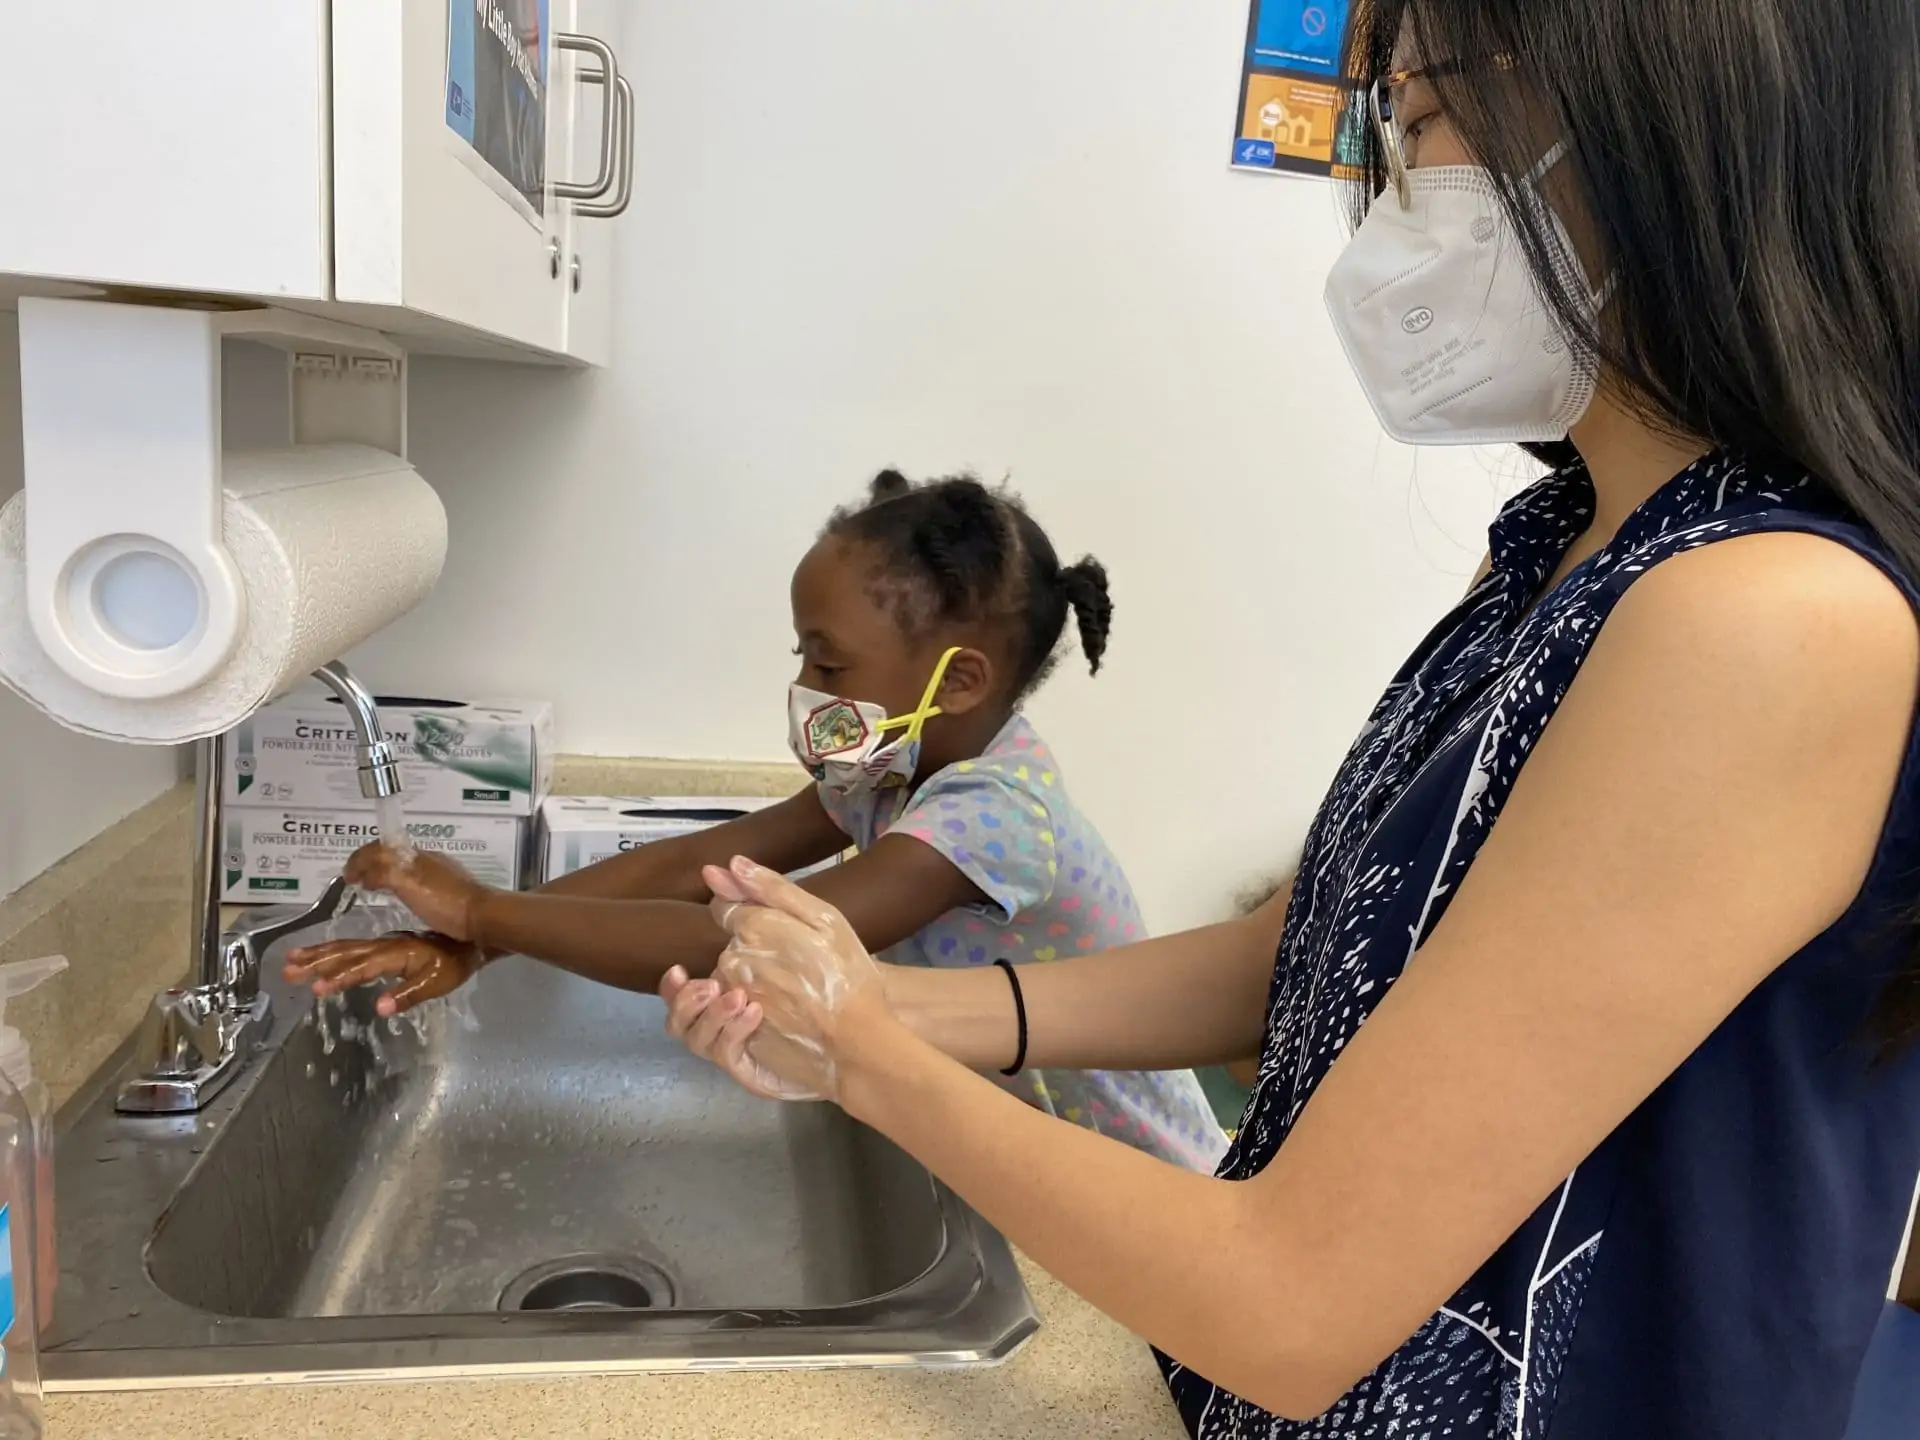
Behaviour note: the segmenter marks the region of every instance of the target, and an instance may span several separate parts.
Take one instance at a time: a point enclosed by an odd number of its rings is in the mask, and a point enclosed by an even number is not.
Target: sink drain
[[[653,1305],[652,1292],[637,1278],[616,1272],[583,1269],[565,1271],[537,1282],[520,1297],[516,1308],[523,1310],[649,1309]]]
[[[672,1308],[675,1293],[670,1278],[659,1267],[626,1255],[585,1254],[558,1258],[533,1267],[512,1280],[501,1293],[498,1309],[525,1311],[612,1311]]]

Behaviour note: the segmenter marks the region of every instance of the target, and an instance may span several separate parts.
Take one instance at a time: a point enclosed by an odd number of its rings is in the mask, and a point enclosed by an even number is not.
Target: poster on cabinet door
[[[550,43],[548,0],[447,0],[449,21],[445,91],[445,122],[464,144],[463,153],[477,173],[532,224],[540,226],[545,213],[548,94]]]
[[[1342,77],[1342,59],[1349,13],[1349,0],[1251,0],[1231,164],[1236,169],[1321,177],[1349,175],[1359,153],[1366,107],[1350,103],[1354,96]]]

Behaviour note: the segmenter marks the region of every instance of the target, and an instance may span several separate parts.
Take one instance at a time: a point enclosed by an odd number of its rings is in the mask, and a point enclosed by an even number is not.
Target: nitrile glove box
[[[731,797],[591,797],[555,796],[541,805],[538,874],[542,884],[653,841],[696,832],[780,803],[777,798]]]
[[[552,706],[544,702],[469,702],[378,697],[383,732],[400,758],[404,801],[410,813],[533,816],[550,789],[553,757]],[[357,732],[346,710],[331,694],[303,689],[263,709],[234,729],[226,747],[224,798],[229,805],[372,810],[372,802],[361,796],[356,763]]]
[[[222,862],[222,899],[224,903],[306,903],[317,899],[357,849],[380,838],[373,814],[353,810],[233,807],[223,813]],[[529,822],[510,816],[450,815],[408,816],[408,836],[417,850],[442,854],[457,861],[479,881],[495,888],[518,889],[524,872],[525,835]]]

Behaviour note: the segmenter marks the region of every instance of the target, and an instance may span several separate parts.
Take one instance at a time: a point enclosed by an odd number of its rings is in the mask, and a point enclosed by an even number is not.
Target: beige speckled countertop
[[[394,1385],[210,1389],[53,1396],[47,1401],[51,1440],[469,1440],[516,1437],[590,1440],[924,1440],[1178,1440],[1184,1433],[1144,1344],[1033,1267],[1024,1270],[1045,1326],[1023,1351],[998,1368],[956,1372],[898,1371],[780,1372],[555,1379],[547,1381],[452,1381]]]

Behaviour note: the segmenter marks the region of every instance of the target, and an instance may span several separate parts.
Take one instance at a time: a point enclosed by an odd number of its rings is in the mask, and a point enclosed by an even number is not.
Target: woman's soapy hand
[[[443,935],[411,932],[397,932],[373,938],[341,940],[290,950],[283,973],[289,983],[310,984],[315,994],[322,997],[362,985],[390,979],[397,981],[376,1000],[376,1012],[383,1016],[398,1015],[426,1001],[446,995],[470,979],[485,964],[486,956],[478,946]]]
[[[476,880],[457,863],[443,856],[413,849],[398,850],[377,841],[356,851],[344,867],[345,880],[368,891],[393,894],[426,928],[456,940],[484,943],[480,931],[480,911],[491,890]]]
[[[867,1040],[897,1025],[888,1005],[881,971],[838,910],[774,872],[738,857],[729,869],[706,868],[714,917],[732,937],[710,981],[692,981],[676,969],[661,984],[670,1007],[669,1028],[695,1051],[718,1064],[754,1093],[781,1099],[838,1099],[846,1061]]]
[[[783,1081],[774,1070],[760,1064],[747,1049],[764,1016],[761,1008],[740,989],[729,989],[713,978],[692,979],[682,966],[674,966],[661,978],[660,993],[669,1005],[668,1030],[694,1053],[718,1066],[749,1092],[769,1100],[810,1101],[825,1098],[813,1090]]]

